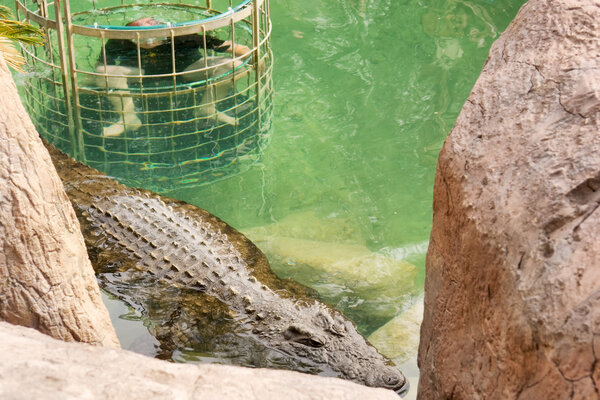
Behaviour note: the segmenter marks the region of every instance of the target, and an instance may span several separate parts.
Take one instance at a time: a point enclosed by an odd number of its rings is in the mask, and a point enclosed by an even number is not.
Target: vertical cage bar
[[[177,113],[174,110],[175,107],[180,107],[179,102],[179,96],[177,92],[176,58],[175,55],[176,50],[175,45],[175,33],[172,28],[170,31],[171,46],[172,78],[173,90],[170,99],[171,121],[170,125],[171,131],[170,139],[171,149],[171,162],[173,166],[177,165],[176,148],[174,139],[176,121],[179,121]]]
[[[237,113],[238,109],[238,103],[237,105],[238,97],[237,88],[236,71],[236,67],[235,69],[236,62],[234,61],[237,57],[236,50],[236,45],[235,24],[233,16],[230,21],[231,29],[232,53],[232,85],[234,100],[234,112],[235,120],[236,142],[237,146],[237,139],[239,136],[238,127],[239,129],[239,122]]]
[[[257,110],[258,126],[261,127],[260,87],[260,83],[261,79],[260,66],[260,31],[259,27],[260,15],[260,8],[258,0],[253,0],[252,17],[252,33],[253,61],[255,72],[255,82],[256,86],[255,91],[256,103]]]
[[[204,55],[203,58],[204,63],[205,81],[205,85],[208,85],[209,81],[208,66],[208,54],[207,43],[206,32],[206,28],[203,24],[202,26],[203,48]]]
[[[74,157],[81,161],[85,161],[85,156],[83,139],[81,121],[81,113],[79,95],[79,88],[77,82],[77,69],[75,57],[75,50],[73,40],[72,25],[69,0],[62,0],[64,1],[63,5],[65,14],[65,31],[67,38],[67,44],[69,51],[69,58],[71,90],[73,94],[72,99],[73,105],[71,118],[72,118],[74,122],[75,136],[77,141],[76,145],[78,154]]]
[[[108,94],[109,89],[108,82],[108,75],[107,62],[106,47],[105,34],[104,32],[100,32],[101,44],[101,50],[103,63],[104,71],[103,69],[104,75],[105,89]]]
[[[40,11],[42,16],[46,19],[48,18],[48,5],[46,1],[47,0],[41,0],[38,2]]]
[[[135,31],[136,37],[136,44],[138,71],[140,87],[140,91],[143,85],[143,78],[142,76],[144,72],[142,68],[141,55],[141,39],[139,31]]]
[[[61,6],[61,1],[69,1],[67,0],[54,0],[57,30],[57,38],[59,46],[62,82],[66,115],[73,156],[77,159],[77,145],[72,118],[72,110],[69,87],[68,68],[68,63],[66,58],[66,54],[64,40],[64,29]]]
[[[172,78],[173,90],[176,91],[177,89],[177,81],[176,60],[175,37],[175,33],[173,29],[170,30],[171,46],[171,51],[172,73]]]
[[[202,95],[203,103],[206,103],[208,101],[213,101],[214,96],[213,95],[213,85],[210,80],[208,69],[208,53],[206,32],[206,28],[203,24],[202,27],[203,43],[204,55],[203,59],[204,63],[205,81],[204,85],[205,87],[204,92]],[[203,118],[203,122],[211,116],[205,115]],[[206,104],[201,104],[202,108],[206,109]]]

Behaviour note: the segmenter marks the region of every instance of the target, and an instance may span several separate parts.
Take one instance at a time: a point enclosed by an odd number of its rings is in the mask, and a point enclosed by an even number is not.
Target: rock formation
[[[75,343],[64,343],[40,334],[33,330],[0,322],[0,352],[3,360],[0,364],[0,398],[16,400],[25,399],[124,399],[134,400],[161,399],[222,399],[267,400],[271,399],[324,400],[336,399],[353,400],[395,400],[400,399],[393,391],[370,388],[335,378],[327,378],[287,371],[245,368],[221,365],[204,365],[176,364],[150,358],[122,350],[115,350]]]
[[[78,341],[120,347],[106,309],[102,303],[92,267],[89,261],[77,219],[47,152],[21,103],[10,73],[4,62],[0,57],[0,160],[0,320],[31,327],[56,338],[68,341]]]
[[[494,45],[481,74],[441,152],[435,181],[433,227],[427,261],[424,320],[419,351],[420,378],[419,399],[598,399],[600,386],[600,310],[600,35],[600,2],[592,0],[530,0]]]

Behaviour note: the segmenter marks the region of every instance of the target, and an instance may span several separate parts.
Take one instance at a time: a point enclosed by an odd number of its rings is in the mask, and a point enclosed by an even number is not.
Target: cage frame
[[[271,78],[272,64],[272,54],[270,46],[270,39],[272,28],[269,13],[269,0],[245,0],[223,12],[213,9],[211,0],[206,0],[206,6],[187,5],[180,0],[178,3],[161,1],[155,2],[127,4],[122,0],[120,5],[99,9],[105,11],[112,9],[138,6],[142,4],[163,5],[181,5],[187,7],[196,7],[214,15],[199,20],[145,27],[109,26],[96,24],[92,26],[73,23],[72,18],[88,11],[71,13],[69,0],[36,0],[37,10],[28,8],[26,0],[14,0],[18,19],[37,24],[46,34],[46,39],[50,40],[50,32],[54,31],[59,55],[57,64],[52,53],[47,63],[35,54],[34,50],[23,47],[24,54],[48,65],[52,72],[51,84],[54,88],[55,102],[60,100],[56,86],[61,86],[64,100],[64,111],[71,147],[70,152],[73,157],[85,163],[86,161],[81,113],[83,108],[79,101],[81,93],[90,90],[85,84],[81,84],[79,77],[83,75],[93,79],[104,77],[107,81],[104,92],[109,93],[108,77],[117,77],[142,82],[143,78],[171,76],[174,90],[184,91],[176,81],[179,76],[187,72],[175,72],[175,49],[172,53],[173,61],[173,70],[171,74],[145,75],[140,67],[137,74],[120,75],[80,69],[77,64],[75,42],[74,38],[78,36],[98,38],[102,43],[102,51],[105,51],[106,41],[113,39],[131,39],[134,34],[140,52],[140,40],[169,37],[174,44],[174,37],[201,34],[206,39],[207,32],[230,26],[234,37],[236,23],[251,21],[251,45],[248,52],[240,56],[235,55],[236,39],[232,37],[231,61],[245,61],[245,68],[239,71],[233,67],[226,78],[234,82],[245,75],[254,74],[254,101],[257,106],[257,125],[262,126],[261,96],[272,96]],[[110,93],[111,96],[132,97],[133,89],[124,94]],[[204,81],[208,89],[214,84],[210,77]],[[205,62],[204,67],[193,71],[200,73],[210,68]],[[53,53],[52,44],[48,42],[47,51]],[[94,10],[98,1],[93,0]],[[104,66],[106,67],[106,56],[104,56]],[[262,71],[258,66],[263,65]]]

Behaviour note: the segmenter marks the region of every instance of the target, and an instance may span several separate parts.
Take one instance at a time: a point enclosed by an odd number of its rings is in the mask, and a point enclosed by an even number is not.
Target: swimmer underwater
[[[193,82],[222,75],[240,66],[243,61],[233,59],[229,56],[207,56],[200,53],[200,49],[212,50],[222,53],[229,53],[237,57],[250,56],[250,49],[246,46],[223,40],[207,35],[191,34],[181,36],[146,39],[140,40],[140,57],[138,65],[138,45],[136,41],[125,39],[109,39],[98,59],[97,76],[96,80],[98,86],[113,90],[113,93],[125,94],[125,96],[108,96],[113,109],[119,114],[119,121],[103,129],[103,136],[119,136],[125,132],[139,128],[143,124],[136,114],[132,96],[126,96],[129,92],[128,75],[167,75],[176,72],[184,72],[177,77],[188,82]],[[221,123],[235,125],[236,119],[216,109],[215,101],[226,96],[233,83],[230,78],[229,84],[214,84],[214,90],[205,90],[202,109],[204,115],[213,117]],[[142,27],[163,25],[152,17],[146,17],[130,22],[125,26]],[[150,82],[150,78],[144,78],[144,82]],[[172,54],[173,47],[175,52],[174,58]],[[175,60],[175,69],[172,68]],[[207,64],[208,70],[204,69]]]

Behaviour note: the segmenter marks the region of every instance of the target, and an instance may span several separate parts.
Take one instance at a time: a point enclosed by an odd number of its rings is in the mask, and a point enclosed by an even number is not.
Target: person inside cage
[[[222,76],[241,66],[243,62],[230,56],[202,56],[199,50],[212,50],[223,53],[229,53],[236,57],[250,56],[250,50],[247,46],[219,39],[209,35],[192,34],[173,37],[144,39],[137,40],[117,39],[108,39],[99,57],[96,77],[97,85],[111,91],[109,98],[110,103],[119,116],[119,120],[113,124],[103,128],[103,136],[119,136],[125,132],[139,128],[142,123],[135,111],[133,100],[129,90],[128,80],[131,76],[140,74],[144,76],[173,74],[174,70],[184,80],[190,82],[205,80]],[[211,116],[226,124],[235,125],[236,119],[216,109],[215,103],[226,96],[231,88],[231,79],[220,79],[208,86],[203,96],[201,110],[206,116]],[[145,17],[128,23],[127,26],[140,27],[162,25],[152,17]]]

